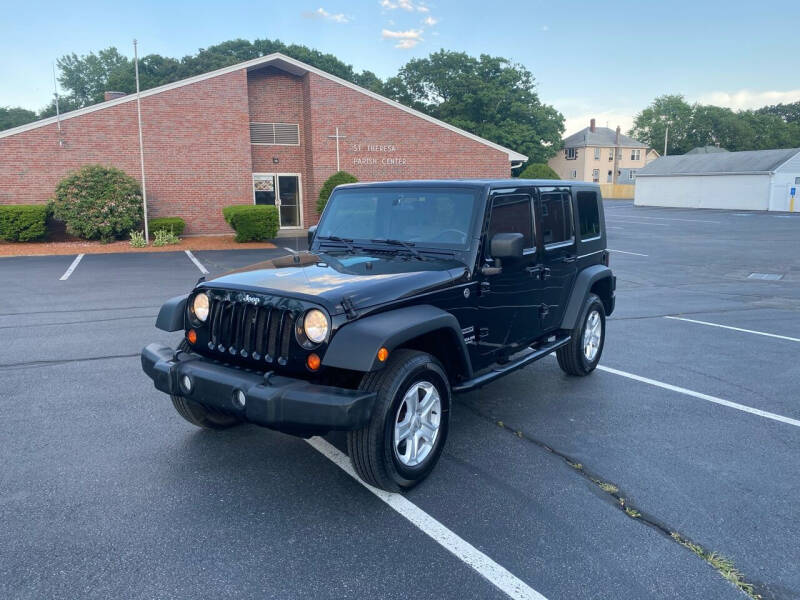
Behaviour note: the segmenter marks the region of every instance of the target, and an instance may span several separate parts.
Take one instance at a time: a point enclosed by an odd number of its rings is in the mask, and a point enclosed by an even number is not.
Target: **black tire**
[[[601,357],[605,341],[606,321],[604,305],[597,295],[590,293],[585,302],[576,326],[571,333],[571,338],[568,344],[558,349],[556,353],[559,365],[564,372],[572,376],[585,376],[592,372],[596,367]],[[600,322],[600,337],[595,356],[590,360],[584,352],[584,336],[590,316],[597,312]]]
[[[365,375],[360,389],[378,392],[369,425],[359,430],[348,432],[347,446],[352,466],[358,475],[367,483],[375,487],[394,492],[411,488],[429,475],[438,461],[446,441],[449,426],[450,400],[451,394],[447,376],[442,366],[436,358],[424,352],[403,349],[393,351],[384,369]],[[439,426],[431,448],[419,465],[407,466],[398,458],[394,443],[394,433],[395,421],[401,413],[406,393],[417,383],[430,383],[436,388],[440,402]]]
[[[240,419],[232,415],[221,412],[205,406],[199,403],[179,395],[170,394],[173,405],[178,414],[191,424],[201,428],[219,430],[226,429],[241,423]],[[184,339],[178,347],[178,351],[190,352],[191,348]]]

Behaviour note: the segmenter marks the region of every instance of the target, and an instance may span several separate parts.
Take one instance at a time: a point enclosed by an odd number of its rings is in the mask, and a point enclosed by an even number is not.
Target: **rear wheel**
[[[570,342],[556,351],[558,362],[563,371],[570,375],[577,376],[583,376],[592,372],[599,362],[603,350],[605,335],[605,314],[604,305],[597,295],[589,294],[586,300],[577,325],[571,334]]]
[[[360,388],[377,393],[371,420],[365,428],[347,433],[348,451],[354,469],[365,482],[388,491],[397,491],[410,488],[420,482],[432,471],[439,459],[447,437],[449,422],[450,390],[446,374],[440,363],[428,353],[402,349],[394,351],[384,369],[365,375]]]
[[[217,430],[226,429],[241,423],[239,419],[234,416],[213,409],[179,395],[170,394],[173,405],[178,414],[190,423],[198,427]],[[178,351],[190,352],[191,348],[185,339],[178,347]]]

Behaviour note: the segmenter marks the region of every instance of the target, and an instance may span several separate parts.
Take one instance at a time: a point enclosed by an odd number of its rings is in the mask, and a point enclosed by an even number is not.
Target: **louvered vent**
[[[252,144],[279,145],[299,145],[299,124],[277,123],[260,123],[250,122],[250,135]]]

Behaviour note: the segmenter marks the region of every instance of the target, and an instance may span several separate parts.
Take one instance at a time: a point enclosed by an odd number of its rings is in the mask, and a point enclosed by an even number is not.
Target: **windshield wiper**
[[[333,235],[329,235],[331,236],[318,237],[319,240],[324,242],[327,241],[337,242],[342,244],[346,246],[348,250],[353,251],[357,250],[352,243],[353,239],[348,238],[344,238]]]
[[[397,246],[401,246],[405,249],[415,257],[421,259],[422,255],[413,247],[415,245],[414,242],[408,242],[400,240],[394,239],[372,239],[371,242],[376,243],[383,243]]]

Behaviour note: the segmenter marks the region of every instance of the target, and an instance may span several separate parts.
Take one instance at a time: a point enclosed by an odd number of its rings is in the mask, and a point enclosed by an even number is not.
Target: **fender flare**
[[[158,329],[170,332],[178,331],[184,329],[184,317],[186,313],[186,306],[188,298],[188,294],[180,296],[174,297],[163,304],[159,311],[155,324]]]
[[[468,352],[458,320],[452,314],[431,305],[415,305],[371,315],[344,325],[335,333],[322,361],[325,366],[365,372],[374,371],[383,368],[384,364],[377,359],[377,352],[382,347],[386,347],[390,352],[404,343],[427,333],[443,329],[451,331],[454,340],[458,340],[456,348],[447,347],[448,352],[458,352],[462,368],[467,377],[471,377],[472,370]]]
[[[602,265],[592,265],[578,273],[561,323],[561,328],[565,330],[572,330],[575,326],[577,320],[581,309],[587,297],[592,286],[598,281],[604,278],[612,278],[612,272],[609,267]]]

